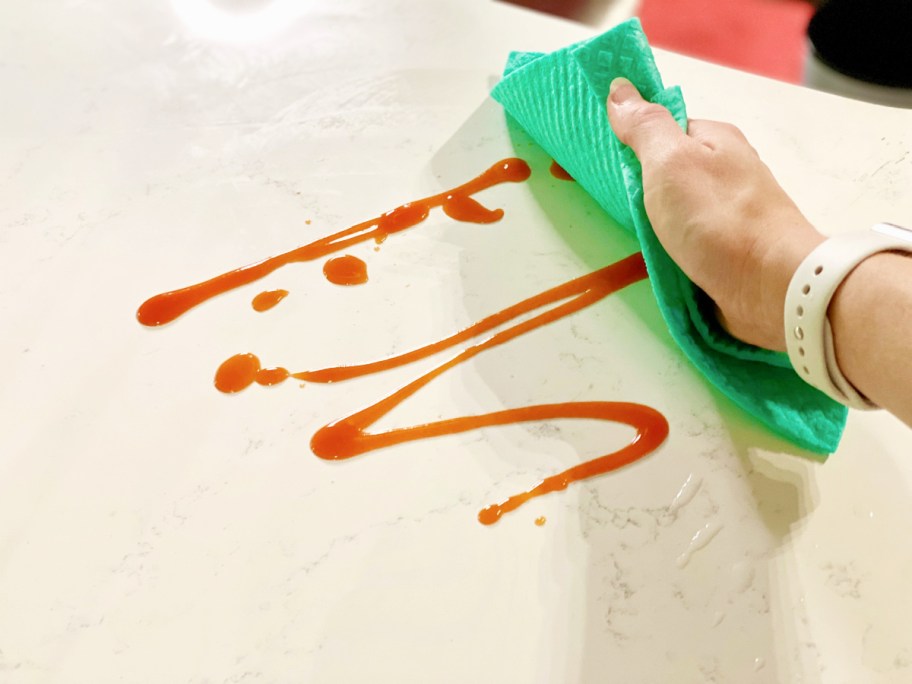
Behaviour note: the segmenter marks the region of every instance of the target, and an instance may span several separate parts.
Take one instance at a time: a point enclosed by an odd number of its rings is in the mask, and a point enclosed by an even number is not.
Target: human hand
[[[630,82],[620,77],[613,82],[607,104],[609,121],[620,141],[632,148],[642,165],[645,208],[659,241],[685,274],[714,300],[721,325],[734,337],[764,348],[785,351],[784,302],[789,280],[801,262],[823,239],[780,186],[739,129],[729,124],[691,119],[686,135],[663,106],[646,102]]]

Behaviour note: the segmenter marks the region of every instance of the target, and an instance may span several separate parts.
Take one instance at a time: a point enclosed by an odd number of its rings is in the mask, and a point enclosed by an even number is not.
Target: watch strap
[[[790,281],[785,300],[785,332],[788,355],[794,369],[804,380],[837,401],[853,408],[869,409],[878,407],[858,392],[842,373],[836,360],[835,345],[827,314],[829,304],[837,289],[857,265],[873,254],[888,251],[912,252],[912,231],[892,224],[880,223],[868,230],[849,233],[831,237],[814,249],[800,265]]]

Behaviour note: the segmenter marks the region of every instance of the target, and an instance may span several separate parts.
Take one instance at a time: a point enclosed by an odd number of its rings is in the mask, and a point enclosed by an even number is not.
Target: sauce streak
[[[254,383],[275,384],[289,377],[312,382],[333,382],[404,365],[455,345],[523,315],[552,306],[463,350],[447,361],[376,403],[317,431],[311,441],[311,449],[318,457],[328,460],[342,460],[381,448],[426,438],[459,433],[491,426],[556,419],[593,419],[624,423],[637,430],[633,440],[622,448],[549,477],[529,489],[483,509],[478,515],[480,523],[491,524],[529,500],[547,493],[562,490],[574,482],[615,470],[650,453],[662,443],[668,434],[668,423],[660,413],[649,407],[632,403],[599,401],[547,404],[504,410],[480,415],[455,418],[378,433],[370,433],[366,430],[406,399],[446,371],[488,349],[505,343],[523,334],[575,312],[647,276],[642,255],[637,253],[618,262],[529,298],[488,317],[461,332],[439,341],[389,359],[353,366],[344,366],[292,373],[283,368],[262,369],[256,355],[240,354],[225,361],[216,372],[215,384],[222,392],[237,392]]]
[[[158,326],[172,321],[196,306],[218,295],[255,281],[290,263],[314,260],[370,239],[381,242],[389,235],[419,224],[426,218],[432,208],[442,206],[448,215],[460,221],[487,223],[498,220],[503,216],[503,211],[486,209],[471,197],[475,194],[504,182],[521,182],[527,179],[531,172],[527,162],[517,158],[509,158],[498,162],[477,177],[453,189],[403,205],[381,215],[292,250],[222,274],[205,281],[179,289],[159,294],[149,299],[140,306],[136,314],[139,322],[147,326]]]
[[[367,267],[364,261],[354,256],[348,255],[333,258],[327,261],[323,268],[324,276],[331,282],[338,285],[354,285],[366,283],[368,280]]]
[[[255,296],[252,302],[252,308],[258,312],[264,312],[274,307],[290,293],[287,290],[280,289],[262,292]]]
[[[255,383],[264,386],[276,385],[290,378],[327,384],[404,365],[465,342],[527,314],[533,315],[465,348],[445,362],[372,405],[316,431],[311,441],[311,450],[326,461],[346,459],[381,448],[412,441],[500,425],[556,419],[594,419],[628,424],[637,432],[631,441],[621,448],[542,480],[535,486],[479,511],[478,520],[489,525],[532,498],[567,488],[571,483],[620,468],[652,452],[665,440],[669,429],[666,419],[654,409],[637,403],[597,401],[544,404],[455,418],[377,433],[366,431],[399,404],[445,372],[480,353],[575,312],[647,276],[641,253],[633,255],[616,263],[553,288],[504,309],[451,336],[394,357],[368,363],[292,373],[283,367],[263,368],[255,354],[237,354],[221,364],[215,375],[215,387],[225,393],[239,392]],[[380,244],[389,236],[424,222],[432,208],[439,207],[454,220],[484,224],[501,220],[503,209],[488,209],[472,197],[478,192],[504,182],[522,182],[531,175],[525,161],[513,158],[498,162],[476,178],[449,191],[402,205],[377,217],[295,249],[181,289],[156,295],[141,305],[136,316],[143,325],[157,326],[171,321],[210,298],[256,280],[291,262],[315,260],[372,238]],[[367,281],[366,266],[362,260],[347,255],[328,260],[323,271],[332,282],[350,284]],[[252,302],[256,311],[268,310],[288,294],[284,289],[260,293]],[[573,180],[555,161],[550,170],[555,177]],[[544,516],[535,519],[536,526],[545,524]]]
[[[552,176],[561,180],[570,181],[576,180],[561,166],[555,161],[553,160],[549,170]]]

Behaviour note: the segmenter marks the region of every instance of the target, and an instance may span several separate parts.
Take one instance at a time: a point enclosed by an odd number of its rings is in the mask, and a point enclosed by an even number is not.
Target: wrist
[[[838,235],[822,243],[800,264],[789,285],[784,312],[784,331],[790,360],[797,373],[810,384],[840,402],[856,408],[875,408],[880,399],[870,390],[879,374],[897,372],[907,355],[904,342],[899,359],[872,352],[879,346],[879,335],[890,328],[895,316],[912,312],[910,296],[896,287],[909,279],[900,277],[903,271],[908,275],[908,259],[889,253],[895,251],[912,252],[912,231],[890,224],[880,223],[867,230]],[[846,374],[841,365],[851,370]],[[837,334],[840,349],[837,353]]]
[[[750,342],[758,346],[778,351],[786,351],[784,312],[787,291],[792,278],[799,266],[810,253],[827,239],[801,216],[799,220],[791,221],[788,230],[775,230],[776,237],[757,256],[756,264],[744,270],[750,285],[746,289],[744,312],[753,318],[756,327]]]
[[[846,378],[858,391],[879,405],[889,404],[889,397],[883,397],[879,388],[882,380],[890,379],[878,377],[907,362],[905,350],[894,358],[888,353],[875,355],[872,350],[878,349],[878,338],[894,320],[912,316],[912,295],[904,284],[908,282],[912,260],[908,254],[892,252],[880,252],[867,258],[848,274],[834,294],[827,312],[833,331],[835,357],[840,369]]]

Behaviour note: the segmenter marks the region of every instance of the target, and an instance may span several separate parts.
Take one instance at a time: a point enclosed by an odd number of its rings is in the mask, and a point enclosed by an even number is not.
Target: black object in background
[[[912,0],[829,0],[815,13],[808,27],[808,36],[820,60],[829,67],[858,80],[891,87],[912,88]]]

